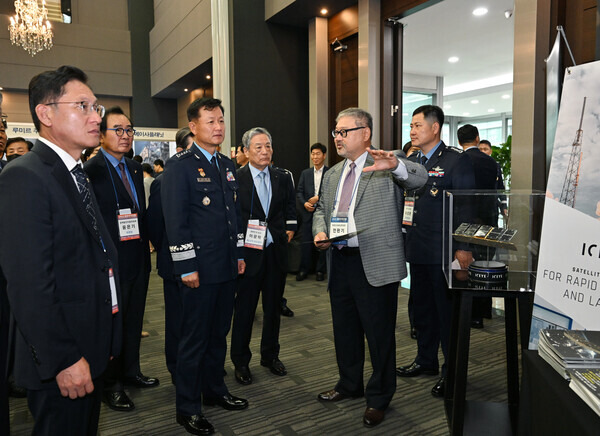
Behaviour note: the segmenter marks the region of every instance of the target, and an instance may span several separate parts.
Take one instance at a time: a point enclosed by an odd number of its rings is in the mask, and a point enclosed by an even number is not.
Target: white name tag
[[[111,294],[112,314],[116,314],[119,310],[118,306],[118,302],[116,290],[116,285],[114,277],[114,273],[112,268],[110,268],[109,271],[109,284],[111,292]]]
[[[333,216],[331,219],[329,233],[329,237],[332,238],[348,234],[348,217],[338,216]],[[337,245],[347,245],[348,242],[345,238],[344,240],[335,242],[332,244]]]
[[[123,241],[135,239],[140,239],[140,231],[138,217],[138,213],[131,213],[130,209],[122,209],[118,211],[117,217],[120,241]]]
[[[267,227],[265,222],[259,222],[259,220],[249,220],[247,228],[245,240],[244,247],[256,249],[263,250],[267,234]]]
[[[413,221],[414,207],[415,200],[414,197],[406,197],[404,202],[403,219],[402,224],[412,226]]]

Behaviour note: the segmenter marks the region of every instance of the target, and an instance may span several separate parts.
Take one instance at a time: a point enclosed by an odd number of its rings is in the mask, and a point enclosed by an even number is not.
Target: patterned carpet
[[[448,431],[442,400],[431,397],[430,390],[438,378],[429,376],[398,380],[397,392],[382,424],[372,430],[362,426],[362,417],[365,407],[364,399],[353,399],[325,405],[316,400],[317,393],[332,388],[337,380],[337,374],[329,302],[325,282],[316,282],[313,274],[303,282],[296,282],[294,275],[288,275],[286,291],[289,306],[295,313],[294,318],[282,318],[280,341],[281,345],[280,358],[287,368],[289,376],[277,377],[259,365],[259,346],[262,312],[258,307],[251,347],[255,357],[251,363],[254,383],[248,386],[240,386],[233,377],[233,367],[228,357],[225,367],[228,373],[226,380],[232,394],[249,399],[250,407],[242,411],[226,411],[220,408],[205,408],[205,415],[221,435],[447,435]],[[164,362],[164,310],[161,281],[153,270],[148,296],[144,328],[151,336],[142,340],[142,370],[145,375],[161,378],[161,386],[145,390],[133,388],[127,390],[136,405],[136,410],[130,413],[115,412],[102,405],[99,435],[186,435],[185,430],[175,422],[175,390]],[[485,320],[485,329],[472,331],[467,398],[506,402],[504,323],[501,316],[495,314],[493,320]],[[410,339],[407,312],[408,290],[400,288],[397,330],[397,365],[409,364],[416,355],[416,341]],[[24,398],[11,400],[11,435],[30,435],[33,422]],[[370,375],[369,362],[365,366],[365,379]]]

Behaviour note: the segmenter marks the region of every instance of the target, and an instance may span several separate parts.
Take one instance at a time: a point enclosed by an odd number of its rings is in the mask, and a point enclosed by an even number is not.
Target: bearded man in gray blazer
[[[373,122],[370,113],[358,108],[349,108],[340,112],[336,119],[336,128],[332,131],[337,152],[344,160],[333,167],[323,176],[321,195],[313,219],[313,231],[315,246],[327,250],[329,286],[336,356],[339,370],[339,381],[333,389],[320,393],[318,399],[325,402],[339,401],[351,397],[366,397],[367,406],[363,418],[364,426],[373,427],[381,422],[396,389],[395,360],[395,333],[398,289],[400,280],[407,276],[402,236],[403,190],[422,187],[428,178],[424,166],[407,160],[402,151],[395,152],[373,149],[371,145]],[[365,335],[369,348],[373,372],[365,388],[363,378]],[[345,235],[355,235],[347,239],[331,243],[330,238]]]

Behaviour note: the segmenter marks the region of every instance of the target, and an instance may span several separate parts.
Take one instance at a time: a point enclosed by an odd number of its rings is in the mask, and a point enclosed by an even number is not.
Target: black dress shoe
[[[205,417],[201,414],[189,416],[178,414],[177,413],[176,418],[177,423],[185,427],[186,431],[192,434],[199,435],[209,435],[214,433],[215,429]]]
[[[364,414],[363,419],[363,424],[367,427],[371,428],[376,426],[382,422],[384,418],[385,412],[382,410],[378,410],[373,408],[367,407]]]
[[[473,319],[471,322],[471,328],[478,329],[482,329],[484,328],[483,319]]]
[[[431,394],[435,397],[443,397],[445,392],[445,377],[441,377],[431,390]]]
[[[287,317],[292,317],[294,316],[294,312],[290,309],[289,308],[286,304],[282,304],[281,311],[281,315]]]
[[[408,366],[401,366],[396,369],[396,375],[400,377],[413,377],[421,375],[437,375],[440,371],[437,369],[424,367],[418,364],[415,361]]]
[[[157,378],[149,377],[140,374],[136,376],[131,378],[124,378],[124,384],[140,388],[154,387],[159,385],[159,381]]]
[[[276,358],[270,361],[262,360],[260,362],[261,366],[268,367],[273,374],[279,376],[284,376],[287,374],[287,370],[283,364],[279,359]]]
[[[133,411],[135,408],[134,404],[124,391],[119,391],[115,392],[103,392],[103,401],[113,410],[126,412]]]
[[[237,382],[243,385],[248,385],[252,383],[252,376],[250,371],[248,367],[246,366],[240,366],[235,368],[235,373],[234,371],[235,378]]]
[[[412,327],[411,327],[410,331],[410,335],[411,339],[417,340],[417,332],[416,328]]]
[[[203,398],[203,404],[207,406],[219,406],[227,410],[240,410],[248,408],[248,400],[236,397],[230,394],[228,394],[222,397],[208,398]]]
[[[324,281],[325,275],[323,272],[317,272],[316,275],[316,281]]]
[[[334,389],[331,389],[331,390],[319,393],[317,397],[319,401],[334,402],[340,401],[342,400],[350,397],[346,395],[341,393]]]
[[[308,275],[307,272],[301,271],[296,275],[296,281],[303,281],[307,276]]]

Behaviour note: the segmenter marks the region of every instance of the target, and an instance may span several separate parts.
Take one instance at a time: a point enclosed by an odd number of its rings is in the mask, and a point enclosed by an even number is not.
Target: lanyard
[[[116,185],[115,185],[112,173],[109,168],[113,165],[103,153],[103,156],[107,165],[107,169],[110,177],[117,206],[117,210],[121,210],[120,206],[117,193],[116,190]],[[134,208],[138,208],[137,202],[133,199],[132,199],[134,206]],[[117,171],[116,167],[114,171]],[[127,174],[124,175],[127,177]]]
[[[341,184],[338,182],[338,184],[336,189],[336,193],[334,198],[333,209],[334,212],[337,212],[336,209],[338,201],[338,195],[340,187],[340,184],[344,185],[343,184],[344,182],[342,179],[345,177],[340,177]],[[358,176],[358,180],[356,181],[355,182],[349,204],[349,209],[352,204],[352,201],[354,196],[356,192],[362,175],[362,170]],[[348,160],[347,159],[342,170],[341,176],[344,176],[344,171],[348,162]],[[347,173],[346,176],[347,178]]]
[[[256,186],[254,182],[255,177],[252,177],[252,182],[253,186],[251,200],[251,206],[249,218],[252,219],[253,217],[253,206],[254,192],[257,191]],[[269,183],[268,189],[267,193],[268,193],[267,199],[268,201],[270,197],[271,199],[271,183]],[[267,217],[267,212],[265,210],[265,221]],[[252,176],[252,173],[249,174]],[[266,184],[266,180],[265,178],[265,182]]]

